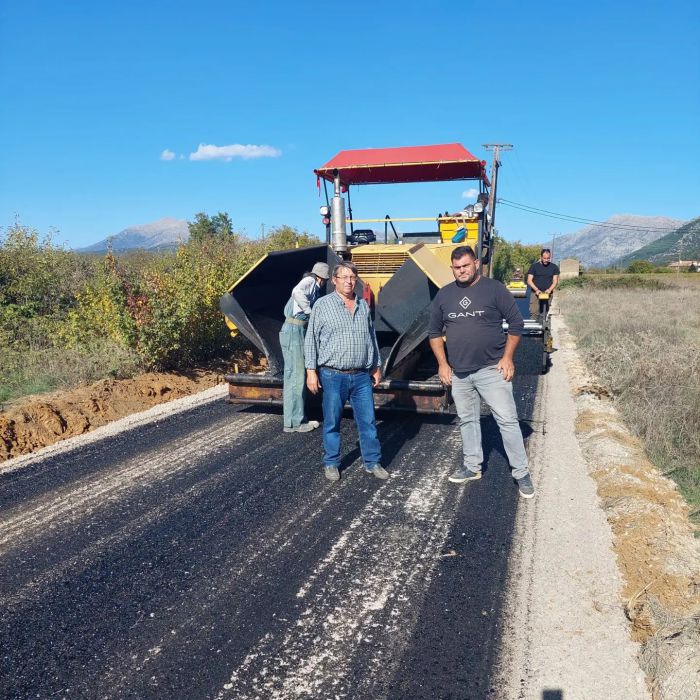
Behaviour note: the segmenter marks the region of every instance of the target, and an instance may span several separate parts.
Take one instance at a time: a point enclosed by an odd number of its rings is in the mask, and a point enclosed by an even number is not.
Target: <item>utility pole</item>
[[[551,261],[554,262],[554,258],[555,242],[559,234],[560,233],[556,232],[552,234],[551,255]]]
[[[512,144],[482,144],[486,150],[493,150],[493,156],[491,172],[491,190],[489,202],[489,211],[490,223],[491,229],[495,224],[495,207],[497,195],[497,184],[498,170],[501,165],[499,157],[501,151],[508,151],[514,148]]]
[[[487,219],[488,217],[487,236],[487,240],[490,245],[491,232],[495,230],[495,207],[497,195],[497,187],[498,169],[502,166],[499,158],[501,150],[506,151],[514,149],[512,144],[481,144],[487,150],[493,150],[493,155],[491,173],[491,188],[488,206]],[[483,243],[482,236],[480,231],[477,254],[480,261],[481,260]],[[493,255],[491,259],[487,276],[490,276],[493,263]]]
[[[261,223],[261,237],[264,242],[265,236],[265,224],[263,223]]]

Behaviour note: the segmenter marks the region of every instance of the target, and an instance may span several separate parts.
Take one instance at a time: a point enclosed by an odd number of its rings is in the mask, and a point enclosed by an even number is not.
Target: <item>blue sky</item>
[[[516,148],[503,156],[499,196],[532,206],[601,221],[618,212],[689,219],[700,214],[700,11],[696,2],[604,2],[572,3],[436,1],[430,3],[196,2],[42,2],[26,0],[0,4],[0,144],[0,227],[20,221],[42,232],[57,228],[56,239],[74,247],[88,245],[130,226],[169,216],[191,220],[196,212],[228,211],[237,227],[256,237],[264,226],[287,224],[321,234],[314,170],[341,149],[460,142],[476,155],[491,160],[481,143],[511,142]],[[351,192],[355,216],[428,216],[462,207],[470,182],[364,188]],[[502,206],[497,211],[497,227],[507,239],[536,242],[581,228],[580,224],[545,218]],[[215,146],[216,159],[191,159],[201,145]],[[164,150],[175,156],[163,161]]]

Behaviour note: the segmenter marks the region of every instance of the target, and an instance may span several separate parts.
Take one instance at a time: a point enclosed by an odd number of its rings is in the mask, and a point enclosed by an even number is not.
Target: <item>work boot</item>
[[[291,427],[284,426],[283,432],[290,433],[294,432],[298,432],[302,433],[309,432],[319,427],[320,423],[317,421],[308,421],[297,426]]]
[[[529,474],[515,481],[517,481],[520,496],[526,499],[532,498],[535,494],[535,489],[530,476]]]
[[[371,466],[365,466],[365,471],[373,475],[378,479],[385,480],[389,478],[389,474],[380,464],[376,464]]]
[[[463,483],[468,481],[481,479],[482,476],[481,471],[472,471],[471,469],[464,467],[458,467],[448,478],[448,480],[453,483]]]

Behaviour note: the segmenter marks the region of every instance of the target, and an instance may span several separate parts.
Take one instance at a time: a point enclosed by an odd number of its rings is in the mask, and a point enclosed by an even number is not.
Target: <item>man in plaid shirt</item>
[[[351,262],[340,262],[333,270],[334,292],[318,300],[311,310],[304,346],[307,388],[315,395],[323,388],[323,415],[324,472],[327,479],[337,481],[340,477],[340,426],[343,408],[346,401],[350,403],[358,430],[361,451],[366,471],[381,479],[386,479],[389,475],[381,465],[381,451],[376,428],[372,388],[382,377],[379,350],[370,310],[366,302],[355,294],[354,290],[357,279],[357,269]]]

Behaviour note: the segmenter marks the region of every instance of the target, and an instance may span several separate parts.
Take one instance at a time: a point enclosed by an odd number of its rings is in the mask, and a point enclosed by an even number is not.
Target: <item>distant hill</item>
[[[597,225],[590,225],[576,232],[556,238],[554,256],[557,261],[569,257],[577,258],[585,267],[605,267],[611,265],[620,258],[658,239],[682,225],[684,221],[658,216],[649,217],[626,214],[612,216],[604,222],[605,226]]]
[[[149,250],[153,251],[174,248],[188,240],[189,232],[187,221],[168,217],[146,224],[133,226],[125,229],[118,233],[90,246],[78,249],[78,252],[87,253],[99,253],[107,251],[110,241],[113,251],[123,251],[135,249]]]
[[[680,259],[687,260],[698,260],[700,256],[700,216],[684,224],[674,231],[646,245],[619,259],[616,264],[626,266],[634,260],[647,260],[656,264],[666,264]]]

